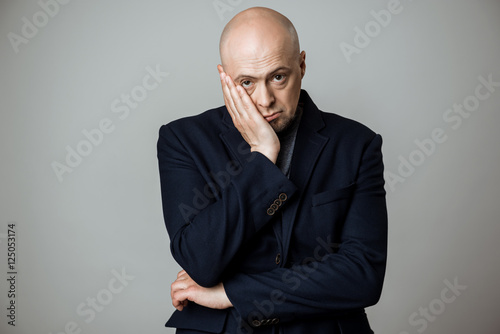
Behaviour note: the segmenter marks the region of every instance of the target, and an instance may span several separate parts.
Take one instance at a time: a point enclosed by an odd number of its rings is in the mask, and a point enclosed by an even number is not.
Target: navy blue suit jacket
[[[304,89],[299,100],[303,107],[303,114],[298,130],[288,179],[276,165],[259,152],[253,152],[234,126],[225,106],[210,110],[199,115],[176,120],[161,127],[157,145],[164,217],[171,244],[172,256],[200,286],[211,287],[222,281],[228,296],[234,307],[226,310],[214,310],[191,303],[182,311],[175,311],[165,326],[178,328],[178,333],[271,333],[279,327],[283,333],[330,333],[357,334],[372,333],[363,309],[378,302],[382,288],[386,264],[387,236],[387,217],[380,136],[358,122],[319,110]]]

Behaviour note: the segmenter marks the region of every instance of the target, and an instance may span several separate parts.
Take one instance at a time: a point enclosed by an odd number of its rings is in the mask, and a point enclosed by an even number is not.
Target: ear
[[[303,78],[304,77],[306,69],[306,65],[305,61],[306,55],[305,51],[302,51],[300,54],[300,60],[301,78]]]

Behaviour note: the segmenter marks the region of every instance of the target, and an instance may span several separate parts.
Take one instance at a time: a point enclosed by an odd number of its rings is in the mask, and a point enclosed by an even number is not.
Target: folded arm
[[[172,255],[179,264],[200,286],[207,287],[215,286],[222,281],[224,271],[242,245],[273,218],[266,213],[271,203],[283,193],[290,198],[297,189],[274,164],[280,147],[276,133],[259,112],[248,95],[225,74],[219,65],[220,76],[225,104],[235,126],[250,149],[244,165],[217,194],[204,195],[209,183],[216,184],[211,173],[202,172],[193,159],[197,153],[192,148],[186,147],[181,134],[168,125],[161,128],[158,143],[158,153],[164,218],[170,238]]]
[[[336,253],[331,253],[311,261],[318,254],[312,254],[302,263],[289,268],[277,268],[271,271],[257,274],[238,274],[223,281],[225,292],[236,309],[244,320],[251,324],[254,320],[277,319],[281,322],[291,321],[300,318],[308,318],[316,316],[341,314],[370,306],[377,302],[381,294],[386,264],[387,242],[387,215],[385,197],[381,148],[382,138],[377,135],[366,148],[359,170],[355,192],[342,230],[340,247]]]
[[[296,187],[287,179],[275,165],[259,152],[249,152],[248,159],[237,175],[232,176],[229,182],[217,193],[207,196],[204,191],[209,183],[217,183],[209,173],[201,173],[180,140],[169,126],[162,126],[158,143],[158,153],[164,218],[170,238],[172,255],[182,268],[199,284],[206,287],[214,286],[222,280],[222,274],[241,246],[273,218],[265,213],[269,204],[283,192],[290,196],[296,191]],[[199,200],[203,196],[204,201]]]

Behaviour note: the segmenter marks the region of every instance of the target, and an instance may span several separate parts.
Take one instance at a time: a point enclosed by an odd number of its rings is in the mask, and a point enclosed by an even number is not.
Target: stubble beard
[[[276,122],[277,120],[281,121],[279,117],[269,123],[277,135],[279,135],[283,134],[288,130],[289,130],[291,126],[297,118],[301,113],[299,107],[297,107],[293,115],[287,119],[282,122]]]

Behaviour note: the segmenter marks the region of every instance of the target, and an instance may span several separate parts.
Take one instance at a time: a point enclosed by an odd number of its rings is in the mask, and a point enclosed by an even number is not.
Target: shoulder
[[[183,117],[172,121],[160,127],[160,136],[170,134],[174,134],[178,137],[197,136],[209,135],[218,133],[218,129],[222,128],[222,121],[226,108],[222,105],[221,107],[210,109],[197,115]]]
[[[340,141],[345,142],[357,143],[371,141],[377,134],[367,126],[357,121],[340,115],[336,113],[319,109],[309,95],[307,91],[303,90],[301,92],[301,101],[304,107],[304,117],[307,117],[303,121],[309,125],[312,129],[317,130],[319,134],[332,139],[336,142]]]
[[[338,161],[341,161],[351,168],[357,169],[357,165],[364,159],[373,159],[373,161],[380,161],[382,149],[382,137],[367,126],[355,120],[335,114],[321,111],[325,125],[318,133],[327,138],[327,142],[325,148],[326,155],[333,154]]]
[[[335,113],[320,111],[324,122],[325,126],[320,132],[321,134],[335,139],[336,140],[351,142],[352,143],[369,142],[374,139],[377,135],[372,129],[358,121],[345,117]]]

